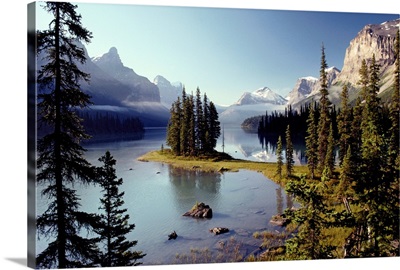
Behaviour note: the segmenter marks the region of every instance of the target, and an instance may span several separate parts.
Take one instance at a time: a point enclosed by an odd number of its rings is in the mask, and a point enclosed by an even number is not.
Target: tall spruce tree
[[[354,192],[353,188],[354,184],[354,164],[352,161],[352,157],[351,148],[349,145],[346,154],[343,158],[342,164],[341,164],[340,168],[339,183],[337,187],[336,192],[342,199],[347,200],[348,197],[354,197]]]
[[[98,253],[95,238],[87,238],[81,231],[83,227],[88,228],[97,221],[94,215],[79,211],[79,197],[73,188],[76,183],[89,183],[94,181],[94,169],[84,157],[84,149],[80,144],[81,140],[89,138],[82,126],[81,121],[76,112],[76,107],[85,108],[90,102],[90,97],[81,91],[79,83],[82,79],[88,81],[89,75],[78,69],[77,63],[84,63],[86,59],[83,49],[76,45],[76,41],[90,42],[92,35],[81,23],[81,16],[76,13],[77,6],[70,3],[58,2],[45,2],[43,8],[53,16],[48,30],[37,32],[39,55],[45,55],[45,63],[39,71],[37,80],[39,88],[38,101],[38,119],[51,130],[38,141],[38,158],[37,162],[38,172],[37,177],[38,185],[43,185],[42,195],[49,200],[48,209],[37,218],[38,233],[51,241],[46,249],[37,256],[37,268],[69,268],[93,266]]]
[[[198,128],[202,129],[200,140],[202,145],[202,150],[207,153],[208,152],[214,148],[211,145],[210,136],[211,138],[210,129],[210,124],[211,126],[210,119],[210,114],[209,101],[207,96],[205,92],[203,99],[203,111],[202,109],[203,114],[201,119],[201,124]]]
[[[344,85],[342,89],[341,96],[341,105],[340,112],[338,116],[338,120],[339,150],[339,164],[342,164],[344,157],[345,156],[350,143],[351,131],[351,123],[352,119],[351,109],[349,105],[349,101],[348,86]]]
[[[277,165],[276,176],[280,177],[279,178],[279,180],[281,180],[282,176],[283,158],[282,151],[283,151],[282,146],[282,140],[280,135],[278,138],[276,153],[277,159]]]
[[[182,112],[180,130],[180,145],[181,155],[188,155],[190,151],[189,148],[189,135],[191,116],[193,112],[193,110],[190,103],[190,98],[187,96],[185,91],[183,91],[182,94]]]
[[[315,106],[311,103],[309,112],[309,116],[307,120],[307,127],[306,146],[306,150],[307,164],[310,174],[311,179],[314,179],[316,170],[317,170],[318,160],[318,141],[317,120],[315,110]]]
[[[208,149],[207,147],[208,152],[212,152],[215,147],[216,147],[217,141],[217,140],[221,134],[221,130],[220,123],[218,119],[218,113],[216,108],[213,102],[211,100],[208,107],[208,133],[207,137]]]
[[[319,112],[318,133],[318,168],[321,173],[323,171],[324,165],[327,148],[329,132],[330,124],[330,119],[329,108],[331,103],[328,98],[328,84],[326,68],[327,70],[327,64],[325,56],[325,49],[322,44],[321,64],[320,71],[320,93],[321,95],[319,103],[320,113]]]
[[[332,178],[334,169],[334,161],[335,157],[334,148],[333,128],[333,125],[331,122],[329,133],[327,147],[327,151],[325,156],[324,167],[322,175],[321,180],[325,181],[329,181]]]
[[[286,150],[285,154],[286,162],[286,173],[287,177],[288,177],[292,176],[293,172],[294,159],[293,158],[293,152],[294,150],[291,138],[290,124],[289,126],[288,124],[285,135],[286,141]]]
[[[203,104],[201,96],[200,88],[198,87],[197,86],[196,93],[196,103],[195,107],[196,113],[195,111],[196,126],[195,130],[196,142],[196,148],[200,151],[204,148],[205,138],[205,132],[204,134],[205,128],[205,114],[208,113],[203,111],[207,108],[205,104],[203,109]]]
[[[364,59],[363,58],[361,65],[361,69],[360,67],[359,74],[360,78],[358,82],[357,82],[361,87],[361,96],[364,101],[367,98],[368,94],[369,75],[369,72],[366,60]]]
[[[170,117],[169,122],[167,127],[167,131],[166,144],[170,146],[172,151],[175,155],[180,155],[181,153],[181,143],[180,141],[181,137],[181,133],[180,128],[181,130],[182,115],[181,100],[179,96],[178,96],[177,100],[172,104],[170,111]]]
[[[108,150],[105,155],[99,158],[99,161],[104,165],[98,168],[98,174],[100,186],[102,187],[103,196],[100,200],[101,204],[100,210],[104,210],[100,217],[100,221],[99,225],[96,229],[96,231],[100,236],[100,242],[103,243],[104,251],[99,257],[101,267],[128,266],[135,266],[142,263],[136,261],[146,256],[140,251],[132,251],[131,248],[137,244],[137,241],[129,241],[125,236],[135,228],[135,224],[128,224],[129,216],[126,212],[128,210],[122,208],[124,202],[123,200],[124,192],[119,192],[119,186],[121,186],[123,182],[122,178],[117,178],[115,169],[116,161]]]
[[[388,138],[389,136],[388,151],[388,162],[389,172],[391,176],[397,183],[397,188],[399,184],[400,152],[399,154],[399,137],[400,131],[399,127],[400,107],[400,38],[399,34],[400,30],[397,31],[395,46],[394,50],[395,54],[395,67],[392,98],[390,104],[390,114],[389,116],[391,125],[389,131]]]
[[[361,160],[362,160],[360,177],[357,181],[355,187],[360,203],[365,211],[359,214],[359,219],[367,225],[369,233],[369,241],[365,242],[363,246],[363,256],[381,256],[389,244],[390,238],[387,234],[387,222],[390,222],[387,209],[388,184],[384,180],[386,162],[382,157],[386,156],[385,151],[385,142],[381,126],[380,109],[380,101],[377,95],[379,90],[379,66],[376,62],[374,55],[367,74],[362,73],[364,69],[360,70],[361,78],[363,79],[368,78],[365,89],[365,105],[364,103],[361,125]]]

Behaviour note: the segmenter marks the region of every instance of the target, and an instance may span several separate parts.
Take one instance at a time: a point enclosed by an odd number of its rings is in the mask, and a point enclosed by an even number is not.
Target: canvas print
[[[387,257],[399,257],[399,47],[400,14],[353,13],[250,9],[38,1],[28,5],[28,265],[37,269],[229,263]]]

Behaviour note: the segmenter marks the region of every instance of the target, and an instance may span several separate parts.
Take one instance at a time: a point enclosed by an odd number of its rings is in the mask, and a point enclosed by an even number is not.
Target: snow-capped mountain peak
[[[287,100],[267,87],[263,87],[251,92],[245,92],[241,97],[235,104],[236,105],[241,105],[260,104],[264,103],[277,104],[282,105],[287,103]]]

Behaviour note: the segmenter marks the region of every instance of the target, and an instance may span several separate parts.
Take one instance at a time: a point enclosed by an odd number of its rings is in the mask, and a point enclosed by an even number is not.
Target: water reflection
[[[282,188],[280,187],[279,186],[276,190],[276,200],[277,210],[277,214],[279,215],[283,214],[283,203]]]
[[[258,134],[259,145],[260,143],[263,150],[259,155],[268,157],[269,161],[276,162],[276,154],[275,156],[276,151],[278,138],[278,134],[268,134],[266,135],[262,134]],[[304,137],[296,136],[292,136],[292,141],[294,149],[294,160],[296,165],[303,165],[307,162],[305,154],[306,148]],[[283,151],[285,151],[285,139],[282,134],[283,146]]]

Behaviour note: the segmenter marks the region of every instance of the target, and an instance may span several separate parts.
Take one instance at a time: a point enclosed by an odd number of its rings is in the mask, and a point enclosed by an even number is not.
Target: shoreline
[[[176,168],[180,168],[186,170],[199,171],[220,173],[227,172],[237,172],[240,170],[249,170],[261,173],[267,178],[282,186],[288,181],[284,175],[280,180],[276,175],[277,164],[270,162],[263,162],[235,159],[224,153],[216,152],[214,156],[189,157],[177,156],[173,155],[169,149],[165,149],[163,150],[153,150],[137,158],[138,161],[145,162],[156,162],[168,164]],[[300,174],[307,174],[307,166],[301,165],[303,166],[294,166],[295,170],[295,175]]]

